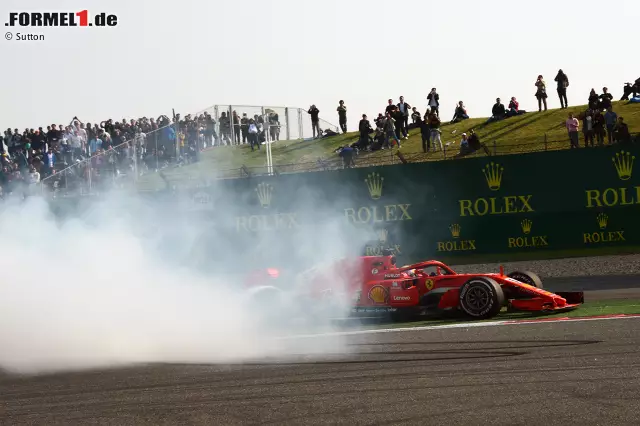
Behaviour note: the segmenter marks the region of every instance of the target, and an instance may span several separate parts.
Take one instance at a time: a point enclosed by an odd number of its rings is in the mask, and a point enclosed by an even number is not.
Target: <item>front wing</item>
[[[584,303],[584,292],[560,292],[558,293],[550,293],[550,296],[534,297],[523,299],[517,299],[509,300],[508,306],[509,310],[548,312],[561,312],[575,309]]]

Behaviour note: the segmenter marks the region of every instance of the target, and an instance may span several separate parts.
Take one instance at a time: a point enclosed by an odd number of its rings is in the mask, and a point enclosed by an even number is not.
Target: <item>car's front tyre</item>
[[[459,299],[459,307],[466,315],[475,319],[487,319],[496,316],[500,311],[504,303],[505,298],[501,287],[494,279],[483,277],[473,278],[468,281],[460,288]]]

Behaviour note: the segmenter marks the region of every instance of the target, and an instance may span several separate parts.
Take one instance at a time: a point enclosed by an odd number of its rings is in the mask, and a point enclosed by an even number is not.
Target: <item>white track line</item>
[[[509,325],[529,325],[559,323],[608,320],[633,319],[640,319],[640,316],[617,316],[613,317],[563,319],[544,321],[510,320],[492,321],[472,323],[460,323],[445,325],[424,326],[380,329],[362,330],[339,332],[333,332],[316,334],[291,336],[284,339],[288,339],[340,336],[370,334],[387,333],[424,331],[446,329],[485,327]]]

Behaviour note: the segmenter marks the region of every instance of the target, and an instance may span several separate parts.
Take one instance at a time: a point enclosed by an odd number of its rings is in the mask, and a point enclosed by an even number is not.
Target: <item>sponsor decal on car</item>
[[[381,313],[394,312],[398,310],[396,308],[388,307],[354,307],[356,308],[352,308],[352,313]]]
[[[371,273],[374,275],[378,274],[379,270],[378,272],[378,269],[375,268],[371,270]]]
[[[386,288],[380,285],[374,285],[370,290],[368,294],[369,300],[375,304],[384,304],[388,303],[388,292]]]
[[[385,274],[384,277],[384,279],[390,279],[401,278],[402,276],[402,274]]]
[[[395,301],[410,301],[411,299],[411,297],[409,296],[394,296],[393,299]]]

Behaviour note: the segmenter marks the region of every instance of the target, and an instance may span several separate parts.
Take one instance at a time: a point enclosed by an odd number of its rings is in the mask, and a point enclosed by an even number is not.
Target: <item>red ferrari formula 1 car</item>
[[[400,267],[395,264],[395,256],[365,256],[354,259],[346,259],[321,268],[315,268],[300,276],[298,288],[303,286],[306,302],[316,306],[339,296],[351,298],[351,310],[353,314],[380,313],[411,313],[426,314],[450,311],[459,311],[472,318],[487,319],[496,316],[504,306],[513,311],[554,312],[573,309],[584,303],[584,292],[566,292],[552,293],[544,290],[540,279],[535,273],[515,271],[505,275],[502,266],[499,273],[458,274],[442,262],[432,260]]]

